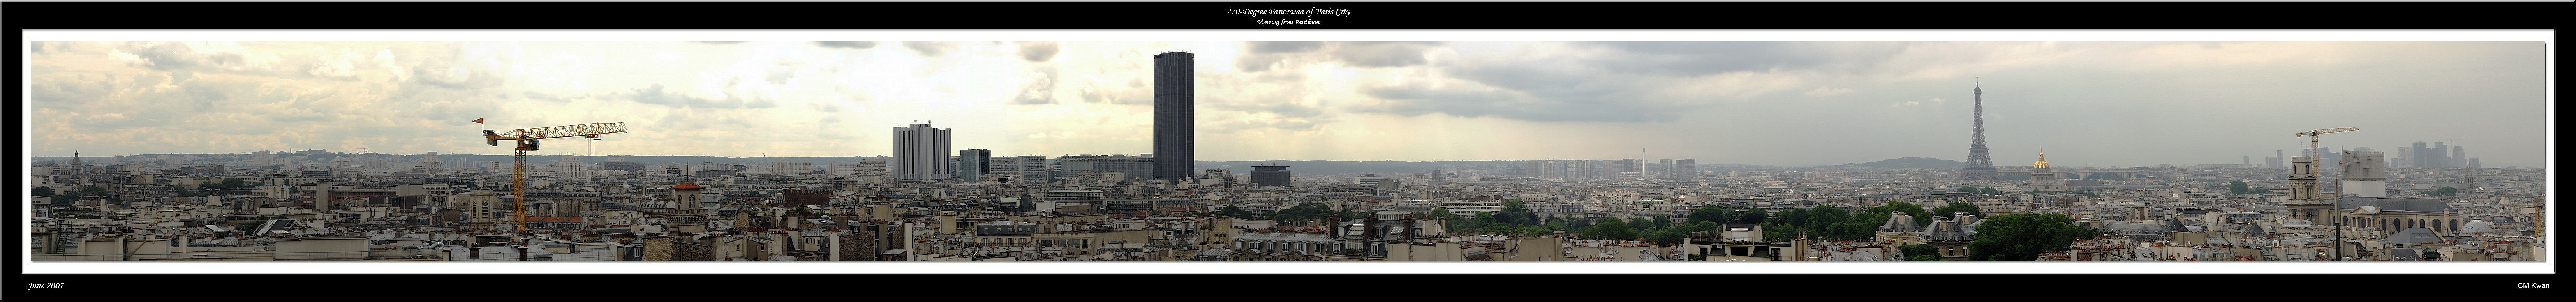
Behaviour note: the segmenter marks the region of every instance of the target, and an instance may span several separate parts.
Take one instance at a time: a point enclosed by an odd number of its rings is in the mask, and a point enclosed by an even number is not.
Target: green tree
[[[2456,196],[2458,189],[2454,187],[2446,186],[2433,190],[2424,192],[2425,194],[2443,196]]]
[[[1915,255],[1909,257],[1908,261],[1938,261],[1939,259],[1937,255]]]
[[[1658,229],[1666,225],[1660,224],[1654,224],[1654,222],[1644,217],[1632,217],[1628,224],[1633,228],[1641,230],[1650,229]]]
[[[1606,219],[1606,221],[1594,224],[1578,237],[1588,239],[1623,240],[1635,239],[1639,238],[1636,230],[1629,226],[1629,223],[1618,219]]]
[[[1653,227],[1660,229],[1672,225],[1672,224],[1669,218],[1665,216],[1657,216],[1652,219],[1651,223]]]
[[[1536,218],[1535,214],[1529,210],[1523,202],[1517,199],[1512,199],[1506,201],[1500,212],[1496,216],[1497,222],[1517,226],[1535,225],[1540,223]]]
[[[1969,247],[1969,259],[1986,259],[2016,261],[2035,261],[2040,253],[2066,251],[2075,239],[2087,237],[2092,231],[2076,224],[2074,218],[2061,214],[2044,214],[2017,213],[1984,219],[1976,227],[1978,232]]]
[[[1705,206],[1691,212],[1686,216],[1688,222],[1703,222],[1731,223],[1734,215],[1730,210],[1716,205],[1703,205]]]
[[[1915,245],[1901,245],[1897,247],[1899,252],[1910,259],[1916,257],[1933,257],[1936,261],[1938,256],[1937,248],[1927,244],[1919,244]],[[1914,260],[1917,261],[1924,261],[1922,260]]]
[[[1753,210],[1743,211],[1734,223],[1761,223],[1766,222],[1767,211],[1759,209],[1751,209]]]
[[[1914,222],[1920,226],[1931,224],[1933,214],[1927,211],[1920,205],[1902,201],[1894,201],[1881,206],[1872,208],[1872,212],[1879,213],[1902,213],[1914,217]]]
[[[1808,218],[1810,210],[1806,209],[1793,209],[1781,212],[1775,220],[1766,222],[1779,223],[1778,227],[1773,227],[1773,229],[1788,229],[1803,225]]]
[[[1436,219],[1440,219],[1446,222],[1446,224],[1452,227],[1464,225],[1464,218],[1454,214],[1444,208],[1436,208],[1429,212],[1428,216]]]
[[[2240,180],[2238,181],[2231,181],[2227,187],[2232,194],[2249,194],[2251,190],[2246,182]]]
[[[1844,210],[1831,206],[1819,206],[1808,213],[1810,217],[1808,218],[1807,225],[1813,229],[1820,229],[1824,227],[1850,220],[1851,214]]]
[[[1236,206],[1229,205],[1220,209],[1217,213],[1222,216],[1246,219],[1256,219],[1253,214]]]
[[[56,195],[53,188],[46,186],[39,186],[31,189],[32,196],[51,196]]]
[[[1957,219],[1955,214],[1960,213],[1965,213],[1978,216],[1984,216],[1981,212],[1975,205],[1964,202],[1953,202],[1944,206],[1936,208],[1932,210],[1934,216],[1952,219]]]

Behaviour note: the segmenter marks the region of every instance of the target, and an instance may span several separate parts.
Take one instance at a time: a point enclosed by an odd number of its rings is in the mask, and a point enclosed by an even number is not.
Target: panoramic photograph
[[[497,40],[485,41],[28,41],[24,109],[27,266],[125,262],[324,262],[380,265],[688,261],[726,267],[956,263],[981,269],[1095,262],[1150,262],[1173,265],[1303,261],[1295,270],[1389,262],[1489,265],[1794,262],[1760,269],[1853,269],[1825,262],[1871,262],[1885,268],[1967,263],[2400,262],[2545,262],[2550,134],[2549,44],[2538,41],[1752,41],[928,40]]]

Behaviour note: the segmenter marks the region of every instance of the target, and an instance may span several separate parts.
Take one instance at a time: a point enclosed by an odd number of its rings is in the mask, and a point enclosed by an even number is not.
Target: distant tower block
[[[893,169],[898,180],[913,181],[947,179],[953,176],[953,166],[947,163],[950,156],[950,129],[933,128],[929,123],[914,123],[904,127],[893,128],[893,136],[894,154]]]
[[[2345,160],[2341,163],[2343,170],[2340,179],[2339,187],[2342,195],[2380,198],[2385,197],[2386,170],[2384,166],[2384,153],[2367,153],[2352,151],[2343,151],[2342,156]]]
[[[1151,177],[1177,183],[1190,177],[1194,162],[1194,67],[1194,54],[1187,52],[1173,51],[1154,55],[1153,80],[1153,120],[1152,133],[1155,157]]]
[[[1969,159],[1962,171],[1962,180],[1975,181],[1993,181],[2000,178],[2000,174],[1993,165],[1986,146],[1982,120],[1982,90],[1981,85],[1971,90],[1974,97],[1973,133]]]
[[[1254,166],[1255,171],[1252,171],[1252,182],[1258,185],[1265,186],[1291,186],[1290,179],[1291,173],[1286,166]]]

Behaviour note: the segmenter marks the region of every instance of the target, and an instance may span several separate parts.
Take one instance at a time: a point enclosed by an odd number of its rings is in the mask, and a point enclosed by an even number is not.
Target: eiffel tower
[[[1973,89],[1975,104],[1972,145],[1969,149],[1969,158],[1961,172],[1961,180],[1968,181],[1997,181],[2000,176],[1999,172],[1994,168],[1985,143],[1985,137],[1983,133],[1982,110],[1982,89],[1980,85]]]

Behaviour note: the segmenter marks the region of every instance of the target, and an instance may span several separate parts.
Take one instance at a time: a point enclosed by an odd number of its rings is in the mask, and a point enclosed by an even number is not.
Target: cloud
[[[1936,108],[1947,100],[1940,98],[1933,98],[1925,101],[1908,101],[1893,103],[1889,105],[1890,108],[1903,109],[1908,109],[1921,106],[1927,102]]]
[[[1818,69],[1853,70],[1869,67],[1904,53],[1908,44],[1903,42],[1689,42],[1622,41],[1618,42],[1582,42],[1575,45],[1608,51],[1581,58],[1582,63],[1648,74],[1671,75],[1704,75],[1734,72],[1767,72]]]
[[[1028,81],[1015,96],[1012,103],[1025,105],[1048,104],[1055,104],[1053,88],[1055,79],[1053,68],[1040,68],[1040,70],[1028,72]]]
[[[834,48],[857,49],[869,49],[875,47],[878,42],[872,41],[815,41],[814,44],[825,47]]]
[[[917,41],[903,41],[902,45],[925,57],[936,57],[941,55],[948,51],[958,48],[957,43],[953,42]]]
[[[1420,64],[1431,68],[1398,84],[1363,88],[1362,93],[1385,101],[1353,107],[1352,112],[1374,112],[1407,115],[1439,113],[1467,117],[1487,116],[1534,121],[1651,122],[1674,121],[1684,112],[1739,102],[1750,102],[1772,94],[1800,92],[1814,69],[1847,67],[1832,58],[1853,57],[1862,60],[1890,55],[1884,50],[1897,44],[1861,43],[1858,50],[1834,50],[1812,44],[1763,42],[1572,42],[1568,43],[1478,43],[1450,45],[1450,55],[1438,62],[1409,60],[1423,58],[1433,44],[1389,43],[1334,45],[1328,53],[1367,48],[1392,49],[1402,57],[1345,60],[1354,64]],[[1817,86],[1805,96],[1830,97],[1856,93],[1856,89]]]
[[[1816,89],[1803,93],[1803,95],[1811,97],[1835,97],[1847,95],[1854,93],[1856,90],[1849,88],[1829,88],[1825,86],[1820,86]]]
[[[1080,95],[1083,101],[1089,103],[1101,103],[1127,105],[1143,105],[1151,103],[1151,91],[1143,83],[1141,79],[1130,78],[1123,84],[1113,82],[1117,80],[1086,76],[1085,84],[1081,90]]]
[[[1045,62],[1053,58],[1059,50],[1058,42],[1046,41],[1040,42],[1017,42],[1019,46],[1019,52],[1024,59],[1031,62]]]
[[[456,89],[475,89],[500,87],[505,79],[494,72],[466,64],[457,64],[451,58],[433,57],[413,67],[409,83]]]
[[[1337,42],[1331,53],[1334,58],[1349,65],[1363,67],[1393,67],[1417,65],[1427,63],[1424,53],[1431,48],[1442,45],[1444,42],[1414,41],[1392,41],[1388,42]]]
[[[674,91],[667,91],[663,84],[654,84],[648,87],[633,89],[626,93],[617,94],[617,96],[638,103],[662,105],[685,108],[747,109],[771,108],[776,106],[775,102],[762,98],[757,98],[746,100],[735,94],[729,94],[723,99],[713,99],[700,97]]]
[[[1417,83],[1413,84],[1374,87],[1362,89],[1364,95],[1390,101],[1373,106],[1361,106],[1350,109],[1356,112],[1376,112],[1410,116],[1437,113],[1463,117],[1496,117],[1544,122],[1581,121],[1638,122],[1645,121],[1668,121],[1678,117],[1678,113],[1662,108],[1647,108],[1613,100],[1588,98],[1577,100],[1559,99],[1533,96],[1529,93],[1502,89],[1481,89],[1458,87],[1440,87]]]
[[[1237,68],[1245,72],[1266,72],[1274,66],[1293,65],[1312,62],[1335,62],[1348,67],[1397,67],[1421,65],[1429,62],[1426,55],[1430,50],[1446,44],[1442,42],[1414,41],[1369,41],[1355,42],[1333,41],[1257,41],[1245,43],[1243,47],[1251,51],[1240,54],[1235,60]]]
[[[1272,53],[1298,53],[1311,51],[1323,48],[1324,42],[1320,41],[1253,41],[1251,42],[1244,42],[1248,45],[1245,47],[1253,53],[1265,54]]]
[[[522,95],[530,99],[541,100],[562,103],[567,103],[571,101],[571,98],[531,90],[523,92]]]

